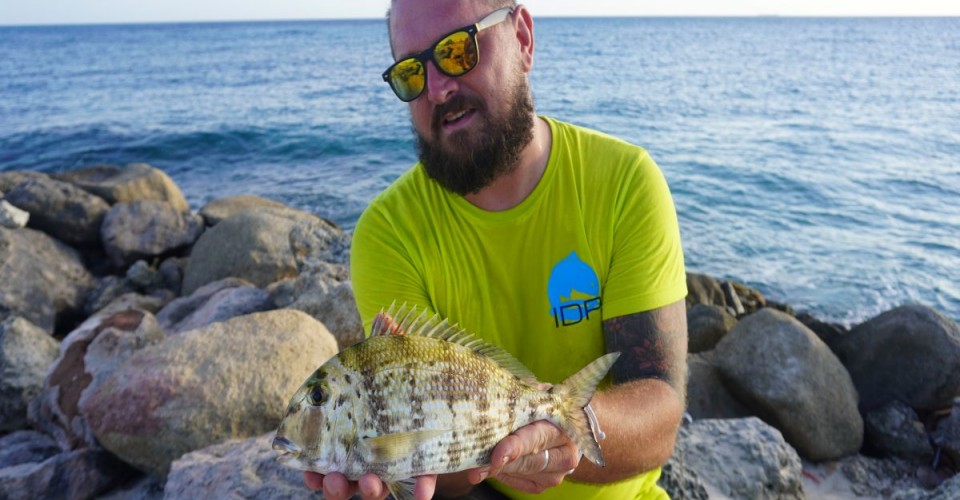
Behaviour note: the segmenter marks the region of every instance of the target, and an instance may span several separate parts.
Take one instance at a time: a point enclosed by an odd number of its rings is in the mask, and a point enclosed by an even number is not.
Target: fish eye
[[[310,404],[314,406],[319,406],[325,403],[327,399],[327,394],[320,386],[313,388],[309,395]]]

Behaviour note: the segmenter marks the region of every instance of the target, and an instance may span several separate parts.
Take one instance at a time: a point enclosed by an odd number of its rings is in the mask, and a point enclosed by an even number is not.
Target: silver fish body
[[[540,419],[555,423],[571,437],[587,458],[600,466],[604,463],[584,410],[600,381],[619,356],[619,352],[602,356],[560,385],[543,384],[505,350],[475,338],[445,321],[402,309],[395,314],[381,313],[375,320],[371,337],[340,352],[315,371],[294,395],[277,433],[273,448],[281,452],[280,461],[292,467],[324,473],[339,472],[351,480],[372,471],[395,489],[393,483],[419,475],[451,473],[488,464],[494,445],[516,429]]]

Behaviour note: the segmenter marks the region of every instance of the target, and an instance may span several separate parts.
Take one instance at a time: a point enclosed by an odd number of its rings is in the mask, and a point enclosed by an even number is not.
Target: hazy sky
[[[186,21],[363,18],[381,18],[390,0],[140,0],[1,0],[0,5],[0,25]],[[901,15],[960,16],[960,0],[787,0],[773,1],[751,0],[673,0],[669,2],[622,0],[530,0],[524,2],[536,16],[570,16],[599,15],[603,16],[722,15],[749,16],[755,15],[812,16],[880,16]]]

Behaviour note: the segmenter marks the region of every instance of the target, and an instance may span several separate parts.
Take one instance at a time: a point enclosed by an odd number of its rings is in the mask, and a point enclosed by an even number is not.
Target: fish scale
[[[367,471],[378,475],[398,498],[409,498],[409,490],[398,482],[418,475],[451,473],[488,464],[494,446],[516,429],[538,420],[548,420],[563,429],[591,462],[604,464],[584,408],[620,353],[603,355],[561,384],[553,386],[539,382],[532,373],[503,349],[478,339],[445,320],[401,307],[397,312],[392,308],[376,317],[371,337],[340,352],[317,369],[292,397],[274,441],[274,448],[281,453],[279,460],[292,467],[324,473],[339,472],[354,481]]]

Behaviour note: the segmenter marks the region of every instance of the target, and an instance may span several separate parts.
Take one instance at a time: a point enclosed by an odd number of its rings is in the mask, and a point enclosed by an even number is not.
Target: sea
[[[677,206],[688,270],[746,283],[772,299],[831,322],[853,325],[904,303],[924,303],[957,320],[960,310],[960,18],[535,18],[536,49],[531,80],[537,112],[605,132],[645,147],[665,173]],[[392,62],[383,20],[0,27],[0,170],[58,172],[100,164],[150,163],[171,175],[196,210],[212,199],[235,194],[256,194],[325,216],[350,231],[370,200],[416,161],[407,106],[396,99],[379,75]]]

